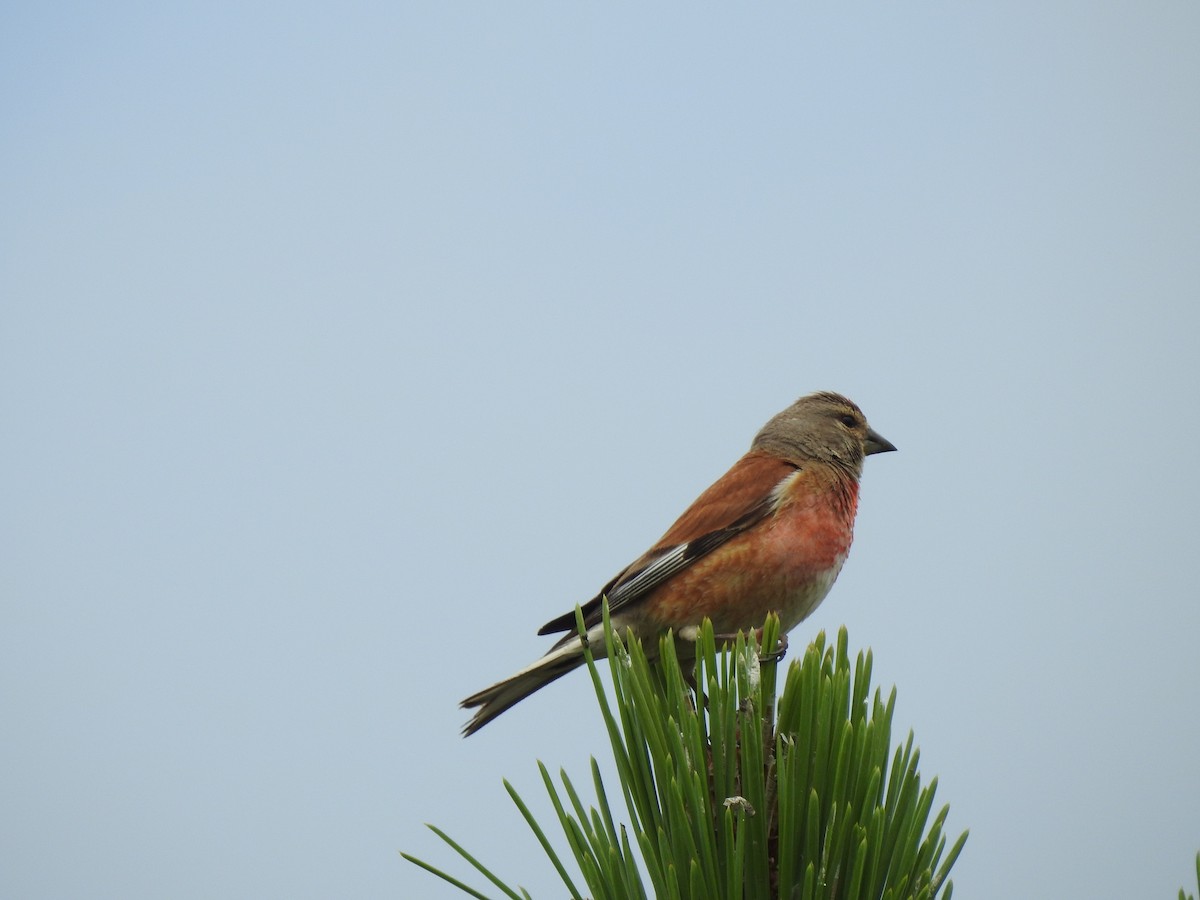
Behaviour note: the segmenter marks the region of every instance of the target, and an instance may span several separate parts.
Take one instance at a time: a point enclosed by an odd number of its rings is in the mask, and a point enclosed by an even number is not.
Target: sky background
[[[1170,897],[1193,881],[1200,836],[1200,608],[1195,567],[1200,523],[1200,5],[1190,2],[704,6],[444,3],[304,4],[8,4],[0,15],[0,722],[0,895],[9,898],[461,897],[397,855],[402,849],[471,877],[422,822],[434,822],[538,898],[565,893],[500,784],[506,776],[545,813],[535,759],[585,780],[588,755],[609,756],[586,677],[568,677],[464,742],[458,700],[546,651],[536,627],[592,596],[740,455],[764,421],[804,392],[832,388],[853,397],[900,452],[867,460],[855,549],[828,601],[792,634],[792,647],[847,624],[853,648],[873,647],[877,683],[898,686],[897,737],[912,728],[954,833],[972,831],[954,875],[957,897]]]

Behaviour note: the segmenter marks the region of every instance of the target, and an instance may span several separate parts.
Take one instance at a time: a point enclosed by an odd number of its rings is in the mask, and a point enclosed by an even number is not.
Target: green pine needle
[[[590,772],[597,805],[588,807],[564,771],[558,785],[540,763],[541,777],[588,895],[596,900],[644,900],[649,897],[706,900],[792,898],[853,900],[950,899],[954,887],[948,876],[967,839],[965,831],[947,848],[945,805],[933,815],[937,778],[923,785],[912,734],[898,747],[890,744],[896,690],[886,698],[870,685],[872,658],[869,651],[850,662],[846,629],[829,648],[823,633],[782,674],[783,693],[777,697],[778,660],[759,652],[777,646],[779,620],[770,616],[759,635],[741,636],[720,647],[707,621],[694,643],[663,637],[649,657],[639,641],[617,635],[603,610],[613,699],[611,704],[591,652],[584,654],[610,742],[629,822],[617,824],[595,758]],[[504,784],[573,898],[584,897],[515,789]],[[520,896],[441,832],[433,830],[510,899]],[[484,896],[426,863],[403,856],[474,897]]]
[[[1178,900],[1196,900],[1197,897],[1200,897],[1200,852],[1198,852],[1195,859],[1196,869],[1196,874],[1198,891],[1197,895],[1185,894],[1184,888],[1180,888],[1178,895]]]

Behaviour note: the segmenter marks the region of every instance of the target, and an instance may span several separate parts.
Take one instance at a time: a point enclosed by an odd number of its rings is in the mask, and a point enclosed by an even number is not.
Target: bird
[[[598,658],[605,656],[601,603],[606,597],[614,631],[646,640],[672,629],[677,638],[697,635],[702,619],[709,619],[717,635],[760,628],[769,613],[778,614],[784,635],[812,613],[829,592],[847,557],[853,536],[864,457],[897,449],[893,444],[871,428],[859,406],[840,394],[824,391],[805,395],[770,419],[755,436],[748,451],[722,476],[702,493],[651,548],[612,578],[581,610],[587,635],[579,637],[574,609],[548,622],[538,630],[539,636],[567,632],[544,656],[509,677],[464,699],[459,706],[475,712],[463,729],[463,736],[471,735],[523,699],[583,664],[585,646]]]

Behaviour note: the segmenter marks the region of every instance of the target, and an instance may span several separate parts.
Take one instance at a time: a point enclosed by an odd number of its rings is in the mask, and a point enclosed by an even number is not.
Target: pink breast
[[[645,599],[646,618],[658,628],[698,624],[704,616],[710,618],[719,634],[760,627],[769,611],[778,612],[786,631],[808,616],[827,594],[845,560],[852,540],[853,504],[820,502],[821,496],[786,497],[776,514],[694,563]]]

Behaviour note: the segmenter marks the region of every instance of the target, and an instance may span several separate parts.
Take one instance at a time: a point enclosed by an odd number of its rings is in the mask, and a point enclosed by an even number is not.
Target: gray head
[[[895,446],[869,427],[866,418],[858,406],[844,396],[830,392],[821,392],[804,396],[769,420],[754,439],[752,450],[769,452],[797,463],[807,460],[818,460],[840,465],[860,475],[865,455],[897,450]]]

